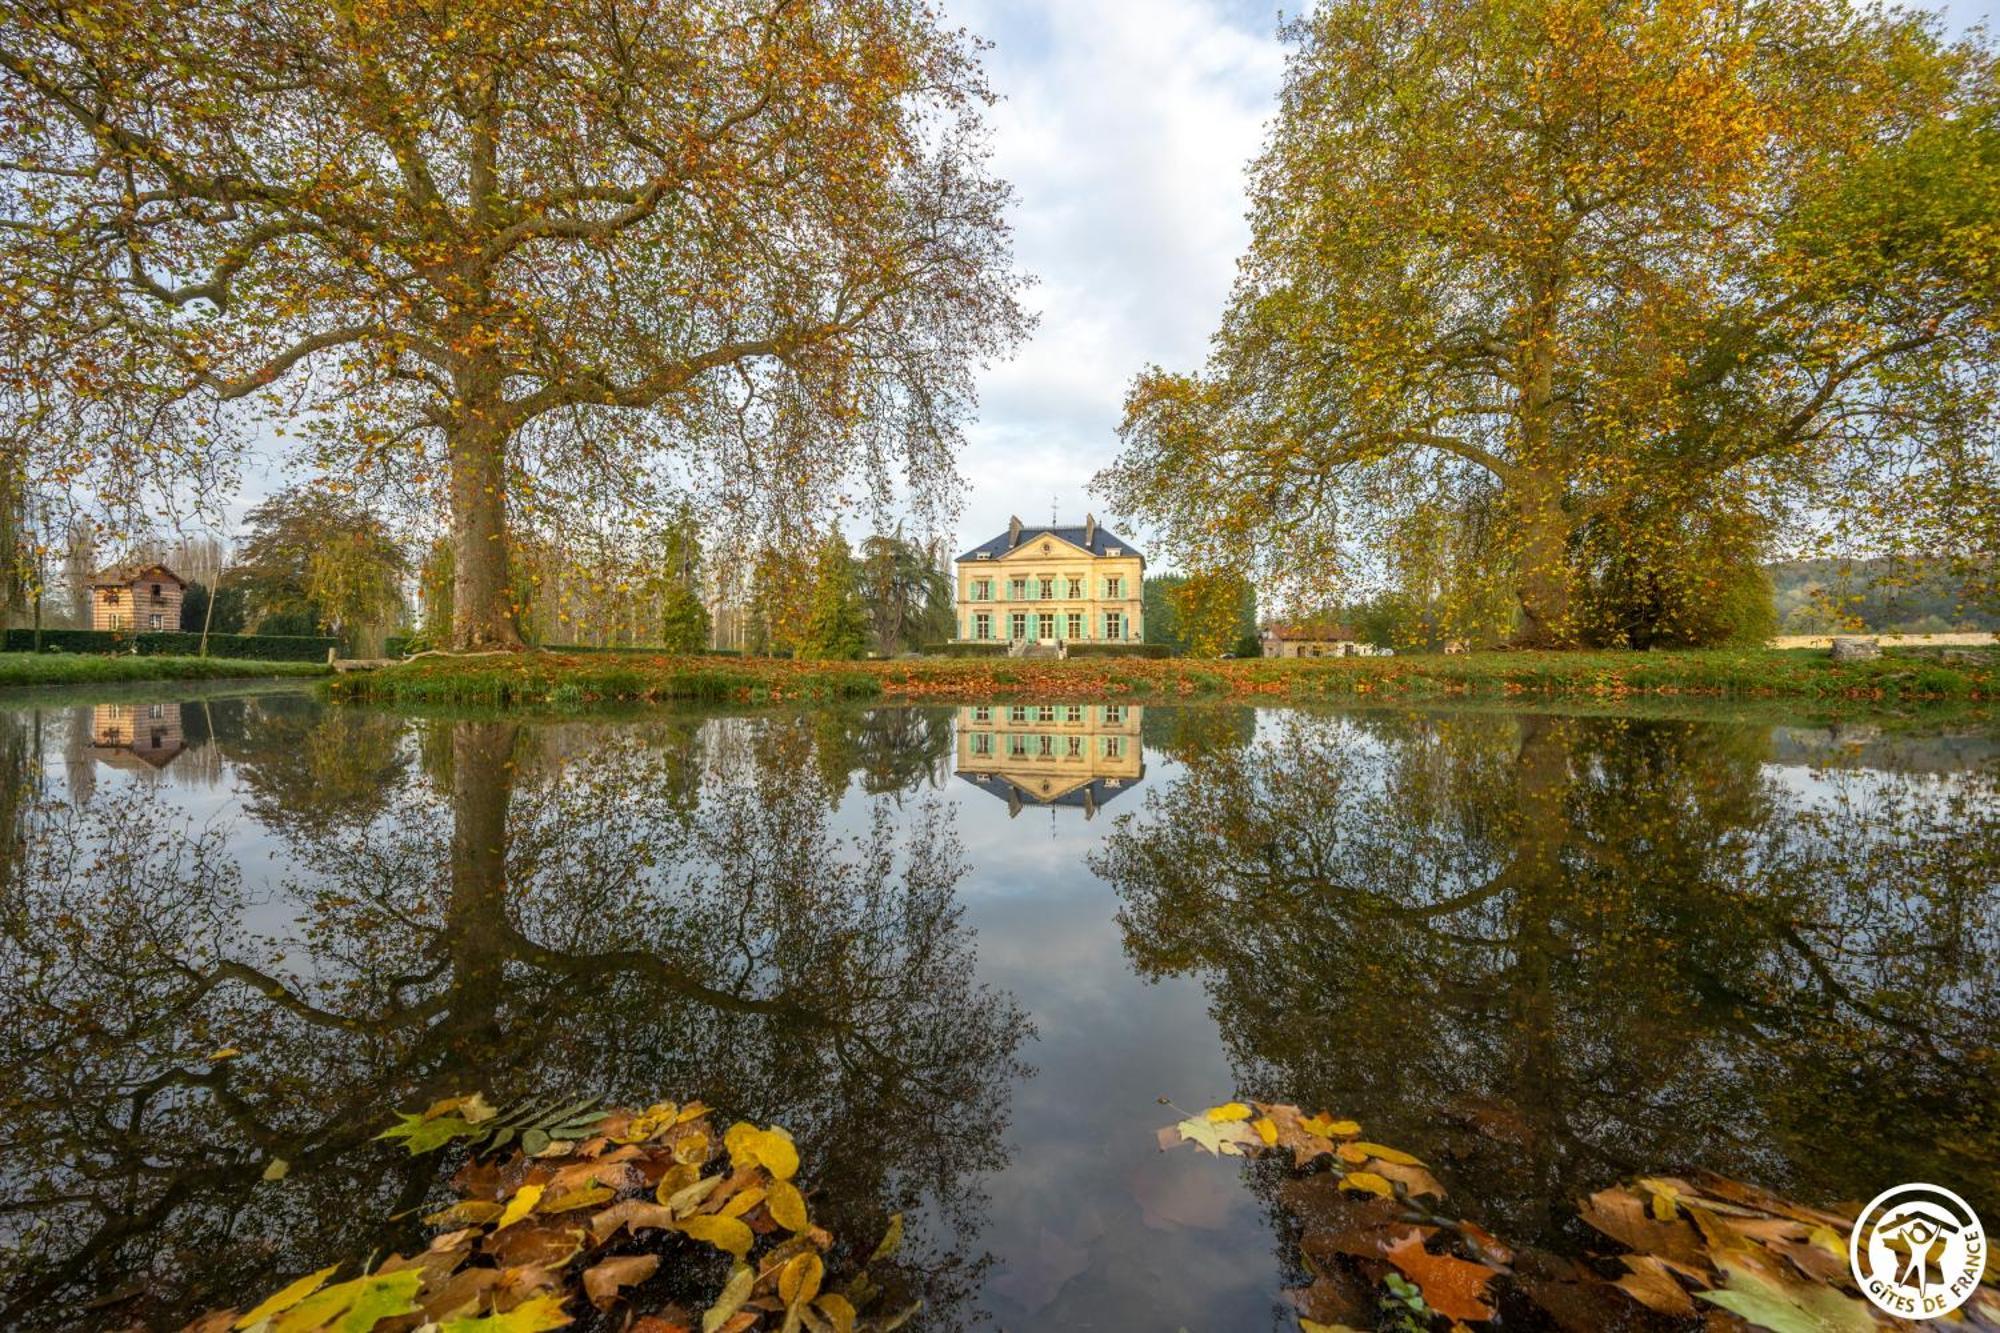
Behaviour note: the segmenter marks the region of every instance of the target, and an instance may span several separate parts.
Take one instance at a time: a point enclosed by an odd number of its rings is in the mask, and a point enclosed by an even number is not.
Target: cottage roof
[[[1010,532],[1003,532],[958,557],[961,562],[984,558],[995,559],[1045,536],[1052,536],[1099,556],[1109,555],[1111,548],[1119,548],[1119,555],[1143,558],[1143,554],[1123,538],[1101,523],[1091,526],[1022,526],[1018,541],[1010,541]]]
[[[137,562],[109,567],[94,575],[91,581],[92,587],[124,587],[150,579],[156,573],[184,587],[187,582],[165,565],[157,562]]]

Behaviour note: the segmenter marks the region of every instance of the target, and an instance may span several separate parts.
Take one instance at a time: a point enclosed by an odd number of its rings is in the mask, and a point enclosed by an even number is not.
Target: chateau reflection
[[[1141,705],[1044,704],[967,706],[959,709],[955,731],[957,776],[1007,803],[1011,818],[1030,805],[1076,807],[1090,820],[1104,804],[1143,782],[1145,771]]]
[[[10,792],[0,900],[0,1327],[167,1327],[291,1274],[424,1242],[421,1214],[440,1196],[449,1155],[411,1159],[372,1140],[393,1112],[476,1087],[496,1100],[558,1092],[627,1101],[690,1096],[795,1133],[835,1235],[867,1245],[895,1211],[923,1210],[889,1278],[930,1310],[927,1326],[954,1327],[979,1279],[980,1178],[1005,1163],[1000,1134],[1028,1023],[1011,998],[978,985],[954,889],[966,865],[935,799],[896,812],[872,798],[859,828],[845,828],[798,770],[871,773],[869,729],[799,736],[786,719],[661,719],[615,725],[409,720],[291,698],[220,700],[202,711],[200,742],[220,755],[247,815],[235,829],[176,802],[172,787],[142,782],[114,803],[34,791],[36,717],[0,713]]]
[[[1767,767],[1772,729],[1694,722],[1441,711],[1433,715],[1283,716],[1255,744],[1188,756],[1186,771],[1114,832],[1092,864],[1118,891],[1129,956],[1146,976],[1195,975],[1206,984],[1243,1093],[1357,1116],[1377,1139],[1418,1153],[1495,1229],[1523,1240],[1553,1241],[1574,1199],[1623,1175],[1717,1169],[1819,1201],[1868,1197],[1886,1181],[1945,1180],[1991,1209],[2000,1131],[1993,1032],[2000,1029],[2000,780],[1990,766],[1949,775],[1851,768],[1786,779]]]

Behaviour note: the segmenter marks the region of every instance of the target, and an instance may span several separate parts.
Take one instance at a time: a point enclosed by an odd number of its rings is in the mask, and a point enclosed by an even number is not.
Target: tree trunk
[[[493,413],[468,399],[467,416],[453,432],[450,444],[454,569],[451,647],[460,652],[523,647],[512,599],[506,520],[505,432],[492,421]],[[488,402],[497,407],[497,394]]]
[[[1522,646],[1542,648],[1573,647],[1577,641],[1571,606],[1571,575],[1568,546],[1569,521],[1561,502],[1559,484],[1536,481],[1525,486],[1519,498],[1519,519],[1522,530],[1517,596],[1525,621],[1518,639]]]

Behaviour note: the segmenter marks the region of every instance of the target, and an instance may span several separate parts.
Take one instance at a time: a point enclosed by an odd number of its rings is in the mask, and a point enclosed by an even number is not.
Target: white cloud
[[[964,461],[968,487],[959,531],[962,547],[1001,531],[1011,513],[1042,522],[1054,498],[1066,522],[1103,505],[1085,493],[1089,479],[1116,454],[1115,431],[1125,384],[1148,361],[1189,368],[1201,361],[1247,238],[1243,173],[1275,105],[1283,58],[1274,14],[1254,14],[1210,0],[961,0],[951,15],[995,42],[986,66],[1003,102],[993,111],[995,170],[1014,184],[1020,200],[1013,216],[1018,260],[1040,280],[1030,297],[1042,324],[1015,360],[993,369],[982,381],[982,410]]]

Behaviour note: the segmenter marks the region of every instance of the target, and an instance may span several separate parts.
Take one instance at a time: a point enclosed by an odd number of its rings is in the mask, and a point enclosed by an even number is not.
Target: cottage
[[[157,771],[166,768],[186,747],[179,703],[155,703],[143,705],[99,705],[92,709],[89,755],[111,767],[139,771]]]
[[[1273,623],[1265,628],[1262,638],[1262,656],[1288,658],[1369,655],[1373,650],[1361,643],[1350,626],[1326,622]]]
[[[1047,643],[1088,641],[1137,642],[1143,641],[1142,589],[1145,563],[1141,553],[1090,515],[1082,526],[1029,527],[1013,517],[1008,530],[960,556],[957,561],[958,634],[966,641]]]
[[[91,629],[127,632],[178,631],[181,627],[181,611],[185,582],[169,568],[160,563],[137,563],[109,568],[94,576],[91,583]]]

